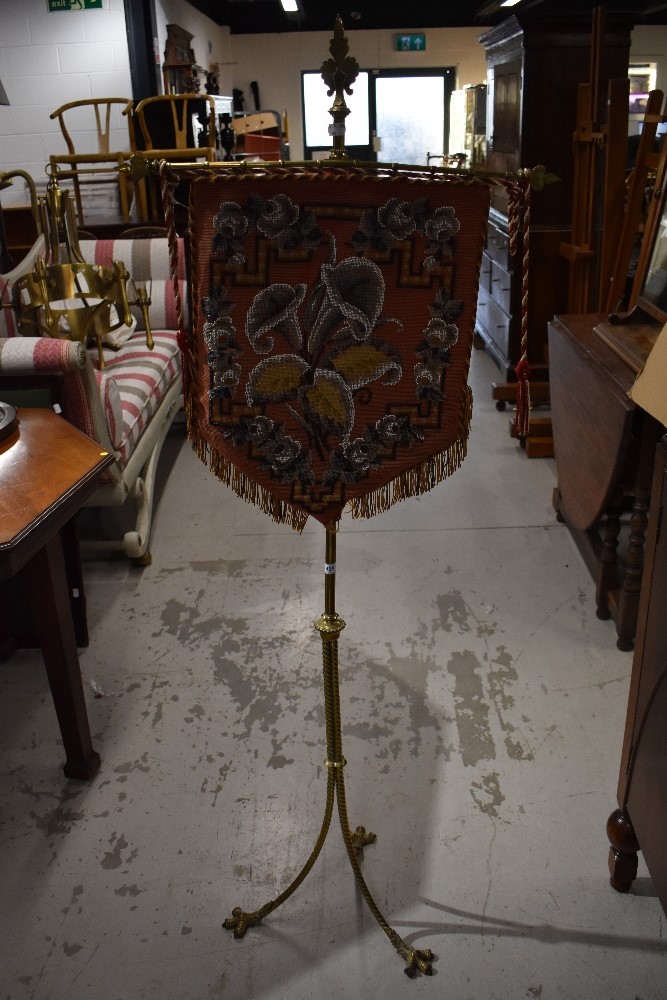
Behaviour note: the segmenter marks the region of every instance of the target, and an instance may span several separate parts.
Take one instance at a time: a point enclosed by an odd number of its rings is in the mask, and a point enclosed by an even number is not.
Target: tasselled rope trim
[[[170,272],[173,285],[178,325],[177,342],[180,352],[184,399],[187,412],[191,386],[193,384],[192,367],[193,362],[191,341],[189,333],[185,328],[183,303],[181,295],[178,273],[178,238],[175,221],[174,191],[179,178],[169,171],[166,160],[159,162],[159,174],[162,205],[168,233],[168,248]]]

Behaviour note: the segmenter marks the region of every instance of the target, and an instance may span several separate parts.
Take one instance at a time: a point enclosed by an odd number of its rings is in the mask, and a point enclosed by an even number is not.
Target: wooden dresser
[[[547,325],[554,315],[567,309],[567,265],[560,253],[560,244],[570,240],[573,198],[573,136],[576,126],[578,86],[590,78],[592,24],[590,15],[541,15],[537,9],[513,16],[479,37],[487,58],[487,139],[486,170],[512,172],[541,164],[560,181],[533,195],[529,233],[531,255],[528,316],[528,355],[533,379],[546,379],[548,369]],[[506,383],[515,383],[514,368],[521,355],[521,269],[524,233],[520,234],[515,258],[508,255],[508,205],[503,191],[493,193],[476,331],[496,363]],[[604,79],[627,77],[632,19],[608,15],[600,68]],[[496,400],[512,400],[512,392],[503,393],[501,385],[493,387]]]
[[[516,326],[511,320],[517,304],[513,300],[513,293],[516,294],[517,283],[512,281],[512,270],[513,264],[510,260],[507,218],[497,211],[491,209],[481,267],[476,320],[477,333],[482,337],[486,348],[500,369],[509,377],[511,364],[510,358],[513,354],[518,359],[518,345],[510,343],[510,337],[517,334]]]

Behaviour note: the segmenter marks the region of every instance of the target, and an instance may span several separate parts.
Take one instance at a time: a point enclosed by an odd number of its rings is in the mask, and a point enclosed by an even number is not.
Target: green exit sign
[[[103,0],[47,0],[47,8],[48,12],[87,10],[94,9],[103,9]]]
[[[426,48],[426,34],[397,34],[395,37],[395,46],[397,51],[424,51]]]

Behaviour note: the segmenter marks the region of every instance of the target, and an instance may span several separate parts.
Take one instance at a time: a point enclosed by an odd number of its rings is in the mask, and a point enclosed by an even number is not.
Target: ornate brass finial
[[[350,112],[345,101],[344,93],[352,94],[352,86],[359,72],[359,64],[355,58],[348,55],[349,49],[347,37],[345,36],[341,17],[337,14],[334,26],[334,34],[329,48],[332,58],[325,60],[321,68],[321,76],[328,89],[326,93],[330,96],[335,93],[334,103],[329,111],[333,118],[333,123],[329,125],[329,133],[333,138],[333,145],[329,159],[349,159],[345,147],[345,119]]]

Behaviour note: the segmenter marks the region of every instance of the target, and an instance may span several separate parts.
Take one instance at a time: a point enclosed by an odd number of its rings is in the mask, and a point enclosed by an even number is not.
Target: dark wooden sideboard
[[[627,714],[618,787],[619,808],[612,813],[607,823],[607,831],[610,843],[609,866],[612,886],[620,891],[628,891],[637,873],[637,851],[641,849],[663,908],[667,914],[667,726],[667,631],[664,620],[667,595],[667,436],[656,449],[647,538],[647,545]]]

